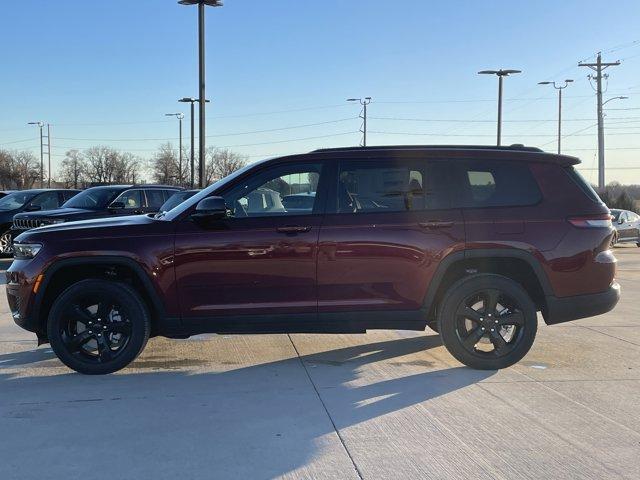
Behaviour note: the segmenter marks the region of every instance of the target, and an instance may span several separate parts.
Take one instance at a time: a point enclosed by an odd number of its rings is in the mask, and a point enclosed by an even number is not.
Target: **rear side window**
[[[541,192],[527,164],[496,161],[486,161],[478,162],[470,161],[457,164],[455,168],[457,172],[456,184],[453,189],[456,206],[469,208],[478,207],[501,207],[534,205],[541,200]]]
[[[437,177],[444,174],[444,168],[436,167],[423,162],[384,161],[366,162],[356,162],[344,162],[339,171],[337,194],[337,213],[361,213],[374,212],[379,213],[413,211],[448,207],[448,199],[446,193],[438,187],[444,184],[443,180]]]
[[[564,169],[572,180],[573,182],[577,184],[584,193],[593,201],[597,203],[603,203],[596,192],[591,186],[573,166],[569,166]]]
[[[159,210],[165,200],[163,194],[163,190],[157,189],[146,189],[145,193],[147,201],[147,207],[151,209]]]

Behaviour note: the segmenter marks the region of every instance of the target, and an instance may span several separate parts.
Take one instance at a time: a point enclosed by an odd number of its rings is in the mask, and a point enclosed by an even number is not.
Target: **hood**
[[[133,238],[140,235],[152,235],[166,231],[167,226],[170,222],[154,219],[146,215],[114,217],[68,222],[40,227],[29,230],[17,236],[16,241],[21,242],[38,241],[57,240],[62,241],[84,239],[104,239],[127,236]]]
[[[57,209],[41,211],[25,212],[17,214],[14,218],[18,219],[29,220],[33,219],[54,218],[72,219],[92,215],[90,216],[100,215],[102,211],[74,208],[59,208]]]

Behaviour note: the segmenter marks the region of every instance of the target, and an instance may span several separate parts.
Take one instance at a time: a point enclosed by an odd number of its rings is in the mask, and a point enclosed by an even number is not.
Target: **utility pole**
[[[182,121],[184,117],[184,113],[169,113],[164,116],[172,116],[176,117],[179,121],[179,153],[178,176],[178,185],[182,187],[182,166],[183,162],[182,141]]]
[[[47,145],[48,167],[48,188],[51,188],[51,130],[51,126],[48,122],[47,125]]]
[[[361,113],[360,117],[363,121],[363,123],[360,131],[364,134],[362,139],[361,146],[366,147],[367,145],[367,107],[371,102],[371,97],[365,97],[364,99],[360,98],[351,98],[346,100],[349,102],[359,102],[363,107],[362,113]]]
[[[562,90],[566,88],[569,84],[574,81],[571,79],[566,79],[563,86],[557,85],[555,81],[553,82],[547,81],[539,82],[539,85],[552,85],[558,92],[558,135],[557,146],[558,154],[562,153],[561,152],[561,135],[562,113]]]
[[[603,99],[602,80],[608,78],[608,74],[603,74],[603,71],[608,67],[620,65],[620,61],[612,62],[602,62],[601,52],[598,52],[596,62],[590,63],[579,62],[578,66],[588,67],[597,73],[594,75],[589,75],[589,79],[596,79],[597,105],[598,133],[598,188],[602,190],[605,186],[605,163],[603,113]]]
[[[44,188],[44,178],[43,174],[44,164],[44,152],[43,131],[44,123],[40,121],[36,122],[28,122],[28,125],[35,125],[39,127],[40,137],[40,188]]]

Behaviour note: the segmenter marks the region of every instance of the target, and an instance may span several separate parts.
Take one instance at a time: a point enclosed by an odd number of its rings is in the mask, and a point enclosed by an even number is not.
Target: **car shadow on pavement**
[[[39,446],[39,463],[30,466],[29,474],[55,474],[56,479],[82,468],[83,458],[90,465],[96,441],[94,430],[80,425],[101,425],[99,443],[109,446],[111,458],[121,458],[112,473],[118,478],[151,478],[153,472],[162,472],[162,477],[202,478],[205,471],[212,478],[273,478],[296,472],[313,479],[318,455],[331,455],[322,476],[347,479],[341,472],[352,467],[335,432],[391,415],[418,404],[429,408],[429,401],[474,384],[493,375],[494,371],[476,371],[463,367],[441,368],[443,364],[418,353],[442,345],[438,336],[420,336],[358,345],[265,363],[203,373],[193,370],[143,372],[130,369],[117,375],[89,377],[71,373],[54,376],[21,377],[1,372],[4,368],[50,360],[53,354],[40,351],[0,355],[0,390],[0,430],[12,425],[17,433],[10,441],[0,440],[0,460],[13,459],[3,468],[18,468],[23,456],[28,465],[27,453],[35,441]],[[68,466],[58,463],[57,471],[46,470],[49,460],[59,458],[61,445],[73,449],[75,461]],[[144,462],[132,455],[132,451],[144,451]],[[18,474],[21,470],[10,470],[8,474]],[[420,415],[420,409],[411,414]]]

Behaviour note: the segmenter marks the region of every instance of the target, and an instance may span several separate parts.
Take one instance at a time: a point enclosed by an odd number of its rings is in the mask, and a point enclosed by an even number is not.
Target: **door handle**
[[[312,227],[310,226],[282,226],[276,228],[276,231],[280,233],[291,234],[301,233],[305,233],[310,231]]]
[[[450,221],[427,221],[425,222],[420,222],[419,225],[421,228],[434,229],[449,228],[453,226],[454,222]]]

